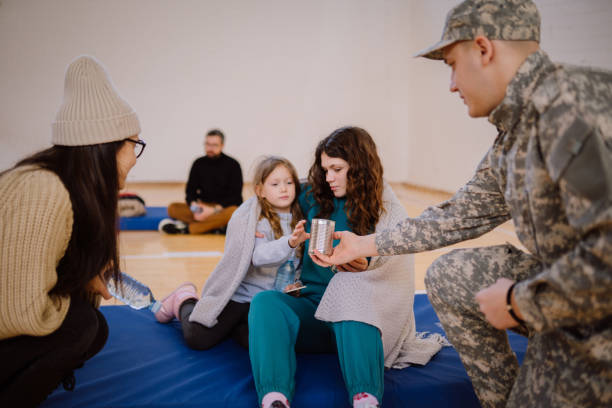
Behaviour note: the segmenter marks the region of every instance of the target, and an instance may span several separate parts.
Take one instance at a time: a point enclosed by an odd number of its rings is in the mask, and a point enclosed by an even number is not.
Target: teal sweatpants
[[[249,330],[249,351],[256,390],[260,401],[269,392],[281,392],[291,401],[295,390],[296,352],[333,352],[337,350],[341,369],[351,403],[353,395],[362,392],[368,392],[382,402],[384,379],[384,356],[380,331],[375,327],[361,322],[347,321],[333,323],[318,321],[314,316],[318,303],[306,297],[295,297],[275,291],[264,291],[256,295],[252,300],[248,318]]]

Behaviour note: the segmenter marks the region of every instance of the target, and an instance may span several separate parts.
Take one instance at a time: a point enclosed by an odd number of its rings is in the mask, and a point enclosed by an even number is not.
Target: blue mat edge
[[[111,334],[108,341],[130,347],[130,319],[137,319],[136,324],[151,324],[150,329],[156,332],[165,331],[169,334],[162,336],[173,349],[178,342],[180,348],[175,351],[191,364],[203,359],[207,360],[212,357],[222,360],[221,366],[214,367],[223,382],[223,375],[230,374],[233,384],[229,391],[238,389],[243,395],[240,399],[236,396],[228,395],[203,401],[199,398],[173,402],[147,399],[146,393],[132,394],[130,398],[123,397],[112,389],[119,386],[113,378],[113,373],[91,373],[94,360],[100,365],[100,359],[105,358],[116,361],[123,361],[120,351],[113,349],[114,355],[104,355],[106,348],[86,364],[84,368],[76,371],[77,388],[73,393],[57,389],[42,406],[48,408],[75,406],[126,408],[150,407],[169,408],[179,407],[186,408],[200,406],[227,406],[229,398],[237,406],[244,406],[245,399],[257,406],[247,353],[231,340],[222,343],[213,349],[205,352],[191,350],[184,346],[178,321],[167,325],[159,325],[148,310],[135,311],[126,306],[105,306],[100,309],[109,321]],[[385,391],[383,407],[402,407],[412,405],[423,407],[479,407],[464,369],[452,386],[445,386],[444,392],[440,392],[440,383],[436,377],[429,375],[436,366],[459,360],[455,350],[447,346],[425,367],[414,366],[399,370],[385,370]],[[336,357],[332,354],[298,354],[298,371],[296,375],[297,388],[292,407],[308,406],[311,401],[307,398],[312,391],[326,387],[326,404],[333,400],[333,407],[349,407],[345,388],[342,384]],[[425,294],[415,295],[415,315],[417,319],[417,331],[443,332]],[[336,381],[340,381],[330,392],[328,384],[318,384],[302,377],[315,373],[315,379],[325,380],[330,373],[321,373],[318,367],[327,367]],[[423,392],[423,397],[403,395],[404,381],[416,378],[420,381],[419,390]],[[526,339],[510,331],[509,338],[521,362],[526,346]],[[101,401],[104,391],[98,388],[107,386],[108,402]],[[137,388],[146,389],[146,380],[142,384],[137,381]],[[88,385],[88,377],[93,377],[97,385],[92,388],[91,380]],[[87,391],[100,394],[96,397],[92,395],[87,399]],[[232,361],[223,360],[223,355],[231,356]],[[133,356],[127,355],[124,360],[130,361]],[[115,320],[125,316],[129,317],[123,321]],[[84,387],[79,392],[79,383]]]
[[[155,206],[146,206],[146,215],[135,217],[119,217],[119,229],[123,231],[132,230],[157,230],[158,225],[161,220],[168,217],[167,207]]]

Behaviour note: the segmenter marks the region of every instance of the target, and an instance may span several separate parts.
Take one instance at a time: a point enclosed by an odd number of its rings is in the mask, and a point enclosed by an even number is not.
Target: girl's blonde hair
[[[283,234],[278,215],[270,203],[265,198],[261,197],[260,193],[264,183],[268,176],[279,166],[284,166],[289,172],[293,180],[295,187],[295,198],[291,206],[290,211],[292,215],[291,228],[293,230],[298,221],[302,219],[302,215],[297,198],[300,193],[300,183],[295,168],[290,161],[282,157],[276,156],[267,156],[256,166],[253,182],[255,193],[258,198],[259,203],[261,207],[261,213],[259,219],[265,218],[269,221],[273,231],[275,239],[279,239]]]

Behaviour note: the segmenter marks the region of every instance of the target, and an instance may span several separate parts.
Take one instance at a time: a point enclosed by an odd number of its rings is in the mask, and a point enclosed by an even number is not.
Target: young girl
[[[110,298],[105,283],[111,276],[118,279],[117,222],[117,206],[119,189],[124,187],[126,176],[144,149],[145,143],[139,139],[140,125],[136,114],[117,92],[102,65],[92,57],[82,56],[71,63],[66,72],[64,99],[53,126],[51,147],[22,160],[13,168],[0,174],[0,342],[0,407],[31,407],[39,405],[61,381],[67,390],[76,386],[72,372],[102,349],[108,336],[108,327],[104,317],[97,308],[100,297]]]
[[[273,289],[278,270],[288,262],[298,266],[298,248],[308,237],[304,229],[304,221],[300,221],[301,213],[296,197],[299,192],[299,181],[294,167],[288,160],[278,157],[267,157],[258,165],[253,182],[256,196],[243,203],[234,213],[228,225],[224,256],[208,279],[202,293],[202,298],[198,300],[195,286],[190,283],[183,284],[163,300],[161,309],[156,313],[157,320],[165,324],[175,317],[180,320],[185,340],[189,347],[196,349],[209,349],[231,335],[243,347],[248,348],[248,327],[247,318],[252,297],[263,290]]]
[[[249,351],[256,389],[263,408],[287,408],[295,390],[296,352],[337,352],[349,399],[355,407],[376,407],[383,397],[384,366],[401,368],[411,362],[425,364],[441,345],[419,340],[415,332],[412,306],[414,291],[413,258],[408,255],[401,259],[378,257],[370,259],[360,258],[338,267],[338,271],[316,265],[310,257],[304,256],[300,280],[307,286],[299,298],[272,291],[261,292],[253,298],[249,315]],[[313,218],[334,219],[336,231],[347,230],[363,235],[394,225],[407,215],[401,204],[383,180],[383,169],[373,140],[365,130],[349,126],[335,131],[319,143],[309,175],[308,183],[299,196],[301,209],[307,221],[307,231]],[[302,404],[308,405],[308,396],[302,396]]]

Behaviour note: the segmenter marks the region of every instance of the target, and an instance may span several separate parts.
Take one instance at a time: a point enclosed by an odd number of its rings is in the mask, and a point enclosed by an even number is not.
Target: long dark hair
[[[57,295],[80,295],[86,297],[86,284],[101,272],[107,280],[112,277],[119,282],[119,260],[117,241],[117,204],[119,188],[119,178],[117,166],[117,152],[126,141],[117,141],[108,143],[84,146],[55,146],[37,153],[20,161],[15,167],[30,165],[49,170],[57,174],[68,191],[70,196],[73,214],[72,234],[66,251],[57,268],[58,281],[49,293]]]
[[[291,228],[294,228],[298,221],[302,219],[302,215],[298,201],[298,197],[300,193],[300,183],[295,168],[290,161],[284,158],[276,156],[270,156],[264,158],[257,166],[253,180],[253,185],[261,207],[261,211],[260,220],[263,216],[268,219],[274,233],[275,239],[279,239],[283,234],[278,215],[269,202],[265,198],[261,197],[258,191],[263,185],[268,176],[279,166],[284,166],[289,172],[295,186],[295,198],[291,206],[290,211],[292,215]]]
[[[372,233],[384,209],[382,201],[383,183],[383,168],[374,141],[367,131],[358,127],[344,127],[336,130],[318,144],[315,155],[315,160],[310,169],[308,179],[314,199],[320,205],[320,217],[326,218],[330,216],[333,211],[333,193],[326,180],[326,174],[321,165],[321,156],[324,152],[330,157],[344,159],[349,165],[347,176],[346,207],[349,225],[353,231],[359,235],[364,235]]]

